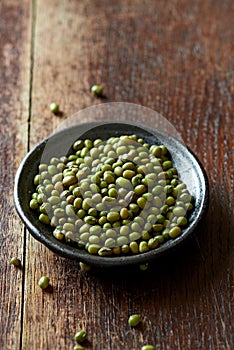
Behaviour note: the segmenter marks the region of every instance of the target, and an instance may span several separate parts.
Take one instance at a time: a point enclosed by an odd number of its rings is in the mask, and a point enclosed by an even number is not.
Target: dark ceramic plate
[[[69,128],[63,130],[53,135],[39,144],[26,155],[19,168],[15,178],[14,201],[16,209],[20,217],[33,237],[42,243],[58,255],[101,267],[114,266],[121,266],[144,263],[161,256],[178,246],[194,232],[206,213],[208,205],[208,182],[206,174],[200,163],[194,154],[185,146],[180,142],[169,135],[147,127],[139,127],[138,125],[126,123],[106,122],[101,121],[75,125]],[[40,223],[35,212],[29,208],[29,202],[34,191],[33,180],[39,164],[48,160],[54,156],[58,157],[67,154],[73,142],[83,135],[83,137],[108,139],[111,136],[134,133],[143,138],[150,143],[163,144],[169,149],[175,166],[178,171],[181,180],[186,184],[189,191],[195,198],[195,207],[189,219],[189,223],[180,236],[175,239],[168,240],[157,248],[148,252],[135,255],[103,257],[92,255],[85,251],[69,245],[54,238],[50,227]]]

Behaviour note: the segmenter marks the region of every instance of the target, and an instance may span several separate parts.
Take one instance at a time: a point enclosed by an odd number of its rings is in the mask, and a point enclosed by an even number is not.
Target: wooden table
[[[234,348],[233,308],[233,196],[234,84],[234,2],[230,0],[185,1],[108,0],[31,0],[0,0],[0,11],[0,211],[1,280],[0,285],[0,348],[4,350],[73,349],[75,343],[73,337],[78,329],[85,327],[87,331],[86,349],[114,350],[123,349],[137,350],[147,343],[154,344],[156,349],[201,349],[230,350]],[[144,274],[137,269],[130,274],[115,271],[83,273],[76,262],[58,257],[30,236],[17,216],[13,202],[14,175],[25,154],[37,143],[52,133],[65,119],[81,109],[96,104],[117,101],[136,103],[158,111],[175,126],[185,142],[199,158],[209,176],[210,190],[210,205],[207,218],[192,240],[179,252],[154,263]],[[96,99],[90,92],[90,86],[97,83],[104,85],[106,100]],[[132,329],[127,324],[128,315],[139,311],[143,319],[140,327]],[[50,277],[52,289],[44,293],[37,285],[39,279],[44,273]],[[49,112],[49,103],[54,100],[59,102],[62,114],[56,116]],[[22,268],[16,268],[9,263],[12,256],[21,258]]]

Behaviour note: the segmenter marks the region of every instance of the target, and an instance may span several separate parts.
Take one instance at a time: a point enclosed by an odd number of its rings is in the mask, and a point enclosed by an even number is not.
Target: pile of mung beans
[[[91,254],[102,256],[126,255],[144,253],[156,248],[164,242],[179,236],[188,223],[189,216],[193,208],[193,198],[187,188],[185,183],[181,182],[168,149],[164,145],[150,144],[136,135],[109,136],[108,140],[80,138],[74,142],[68,155],[61,157],[52,157],[48,163],[41,163],[34,178],[35,191],[30,201],[30,208],[37,212],[39,221],[52,227],[54,237],[69,244],[75,245],[80,249],[85,249]]]

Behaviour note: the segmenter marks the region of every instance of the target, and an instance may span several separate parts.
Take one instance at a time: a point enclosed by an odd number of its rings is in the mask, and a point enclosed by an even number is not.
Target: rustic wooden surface
[[[234,348],[233,308],[233,245],[233,191],[234,89],[234,2],[230,0],[185,1],[107,0],[60,1],[56,0],[0,0],[0,235],[0,350],[73,349],[74,344],[73,335],[82,326],[86,327],[89,336],[84,348],[97,350],[140,349],[144,343],[153,343],[156,349],[201,349],[230,350]],[[116,101],[132,102],[149,107],[163,114],[177,129],[188,146],[196,153],[209,175],[210,189],[210,205],[207,218],[195,237],[180,251],[153,264],[147,272],[131,271],[131,275],[120,271],[83,273],[75,262],[58,257],[32,238],[24,228],[14,210],[13,197],[14,176],[21,161],[29,149],[56,129],[65,119],[81,109],[95,104]],[[127,323],[128,314],[140,312],[144,319],[139,329],[130,329]],[[89,92],[90,85],[100,83],[105,87],[106,100],[95,99]],[[37,283],[42,274],[50,275],[52,287],[48,292],[42,292]],[[52,100],[59,101],[63,114],[55,116],[50,113],[48,106]],[[10,263],[11,256],[18,256],[22,262],[22,268],[15,268]]]

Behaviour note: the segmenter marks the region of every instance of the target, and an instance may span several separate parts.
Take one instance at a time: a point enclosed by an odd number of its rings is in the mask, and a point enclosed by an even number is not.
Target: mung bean
[[[93,85],[91,88],[91,90],[92,94],[96,96],[97,97],[102,97],[103,95],[103,87],[99,85]]]
[[[19,258],[15,257],[14,257],[12,258],[11,259],[11,264],[17,267],[19,267],[21,264],[21,262]]]
[[[79,342],[77,343],[81,343],[86,339],[86,335],[87,335],[85,330],[79,330],[75,335],[74,337],[75,341]]]
[[[142,271],[146,271],[148,269],[149,265],[148,263],[144,263],[146,264],[141,264],[139,265],[139,269]]]
[[[78,344],[79,345],[75,345],[73,349],[74,350],[85,350],[85,349],[82,345]]]
[[[147,345],[142,346],[141,349],[142,350],[155,350],[155,347],[152,345],[147,344]]]
[[[169,232],[169,236],[172,238],[174,238],[178,237],[181,233],[181,228],[177,226],[176,226],[172,228],[171,228]]]
[[[141,322],[141,318],[140,314],[133,314],[129,316],[128,323],[131,327],[136,327]]]
[[[193,199],[185,184],[179,180],[179,176],[168,151],[164,145],[151,145],[136,135],[123,135],[108,138],[105,143],[100,139],[79,139],[73,143],[72,150],[66,157],[52,157],[49,162],[40,164],[33,180],[35,190],[30,200],[29,207],[37,212],[40,221],[53,227],[53,235],[59,240],[72,243],[77,242],[77,247],[85,249],[90,253],[102,256],[143,253],[156,248],[165,241],[179,236],[189,220],[188,214],[193,208]]]
[[[52,102],[50,105],[50,111],[55,114],[59,112],[59,104],[55,102]]]
[[[39,279],[38,284],[41,289],[45,289],[48,288],[50,280],[48,276],[43,276]]]

